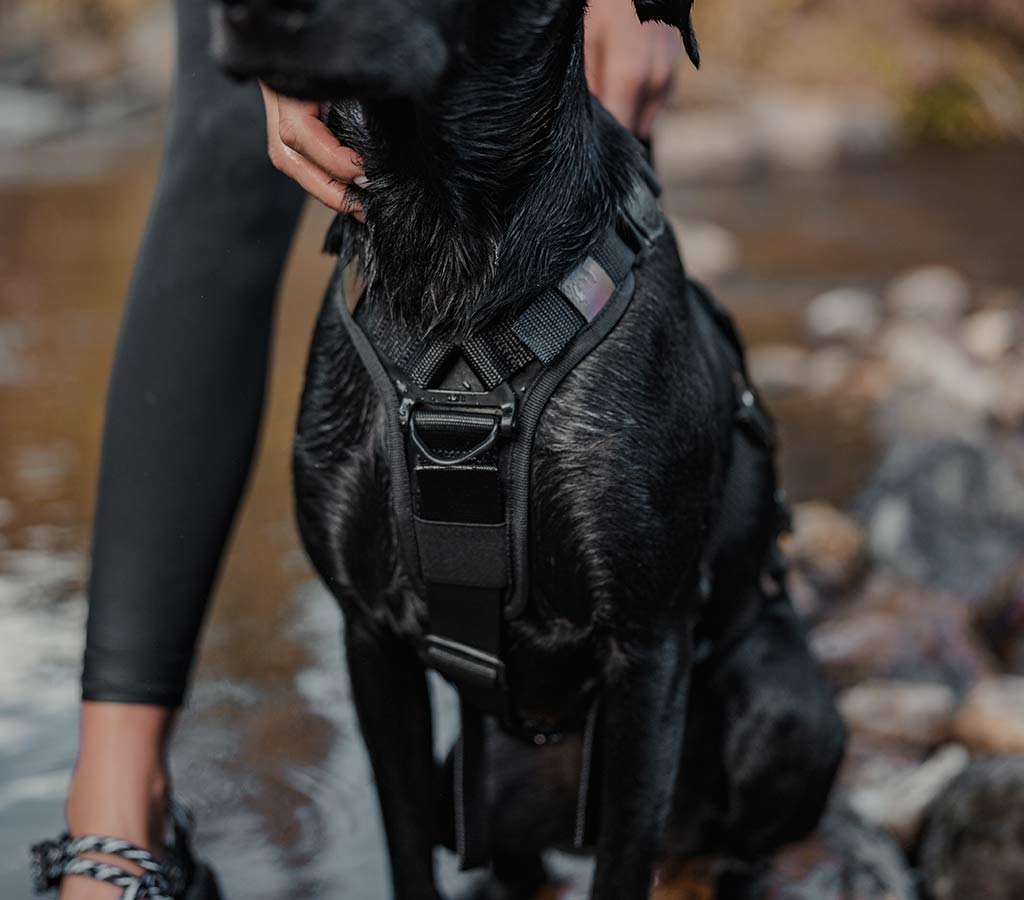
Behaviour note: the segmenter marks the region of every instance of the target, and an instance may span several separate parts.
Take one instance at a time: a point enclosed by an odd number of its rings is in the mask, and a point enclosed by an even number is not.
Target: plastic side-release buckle
[[[458,642],[429,633],[422,640],[420,647],[421,658],[426,666],[436,671],[457,688],[461,696],[473,706],[488,714],[504,719],[508,712],[508,700],[506,691],[505,664],[497,657]]]
[[[634,185],[633,189],[622,206],[620,220],[626,234],[622,235],[631,243],[635,252],[640,253],[650,249],[666,227],[657,197],[646,183],[640,182]]]

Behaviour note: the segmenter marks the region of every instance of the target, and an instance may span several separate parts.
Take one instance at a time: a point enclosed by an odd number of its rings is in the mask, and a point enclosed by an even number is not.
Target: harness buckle
[[[517,404],[515,394],[506,382],[489,393],[462,391],[422,390],[398,380],[397,384],[401,397],[398,412],[399,423],[408,434],[410,440],[425,459],[438,466],[459,466],[473,461],[495,445],[500,438],[509,439],[514,435]],[[429,446],[422,433],[424,429],[447,435],[466,435],[475,431],[484,435],[476,445],[457,455],[441,455]]]
[[[458,687],[461,695],[483,711],[501,718],[507,713],[505,692],[506,686],[504,663],[497,657],[456,641],[433,634],[428,634],[421,639],[420,654],[425,665],[441,674],[445,679]]]
[[[643,254],[650,250],[664,229],[664,222],[656,195],[646,183],[642,184],[637,183],[620,211],[619,219],[623,236],[637,254]]]

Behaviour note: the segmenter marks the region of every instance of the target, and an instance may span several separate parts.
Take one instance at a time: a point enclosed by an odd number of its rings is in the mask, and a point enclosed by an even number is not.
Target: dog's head
[[[310,99],[339,99],[343,97],[426,97],[436,87],[452,58],[464,48],[474,6],[509,0],[212,0],[212,47],[215,59],[225,71],[238,77],[260,77],[280,92]],[[680,29],[689,57],[698,64],[698,50],[691,23],[692,0],[633,0],[640,21],[663,21]],[[518,0],[519,5],[537,6],[535,21],[549,21],[558,7],[583,0]]]

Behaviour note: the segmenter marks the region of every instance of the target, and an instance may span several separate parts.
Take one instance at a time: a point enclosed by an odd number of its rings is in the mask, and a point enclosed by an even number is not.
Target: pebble
[[[887,303],[890,311],[899,318],[925,324],[942,329],[947,329],[954,325],[968,310],[971,298],[971,288],[966,278],[955,269],[942,265],[933,265],[913,269],[896,278],[889,286],[886,293]]]
[[[872,579],[855,602],[825,619],[811,631],[811,644],[832,684],[839,688],[848,687],[868,679],[911,679],[942,683],[958,691],[991,674],[994,668],[992,657],[973,631],[968,608],[964,603],[940,592],[911,586],[895,586],[880,579]]]
[[[737,240],[732,233],[718,225],[710,222],[686,220],[670,217],[670,222],[682,251],[688,274],[706,281],[721,277],[731,272],[737,267],[739,260],[739,248]]]
[[[771,862],[766,872],[740,896],[769,900],[917,900],[912,876],[897,843],[882,830],[863,820],[853,810],[843,809],[828,814],[817,832],[811,839],[784,849]]]
[[[992,414],[996,422],[1007,428],[1016,428],[1024,424],[1024,361],[1019,361],[1003,368],[999,373],[999,393]]]
[[[927,750],[947,740],[952,730],[953,717],[957,704],[957,694],[945,684],[876,679],[864,682],[843,691],[837,699],[839,709],[851,732],[875,741],[896,743]]]
[[[848,382],[857,368],[857,361],[849,349],[840,345],[830,345],[817,350],[811,355],[807,365],[808,389],[818,395],[828,395],[837,392]]]
[[[882,355],[898,375],[905,381],[929,386],[939,391],[948,400],[981,414],[989,414],[997,407],[1000,395],[1000,385],[997,375],[990,369],[974,364],[952,339],[939,332],[921,327],[919,323],[899,321],[885,328],[879,344]]]
[[[1019,562],[1024,541],[1024,474],[1017,471],[1000,444],[987,435],[970,438],[907,438],[893,442],[872,476],[857,505],[858,518],[865,524],[871,566],[902,580],[935,586],[973,603],[982,601]]]
[[[858,288],[846,287],[828,291],[814,298],[810,303],[805,314],[806,325],[811,336],[820,341],[835,341],[858,344],[868,341],[876,332],[881,322],[880,302],[874,294]]]
[[[973,687],[956,716],[954,726],[957,739],[974,752],[988,754],[1024,754],[1024,676],[1002,676],[981,681]]]
[[[948,743],[919,765],[889,774],[876,782],[855,787],[847,796],[847,802],[864,820],[888,832],[905,847],[910,847],[918,835],[927,809],[958,775],[966,769],[970,761],[970,754],[963,746]]]
[[[1024,675],[1024,561],[999,584],[988,598],[979,606],[978,628],[998,658],[1001,670],[1008,674]]]
[[[842,100],[795,91],[774,89],[744,93],[740,108],[694,108],[663,114],[657,123],[653,142],[658,173],[666,182],[723,177],[737,177],[767,170],[810,171],[826,169],[841,159],[878,157],[898,142],[898,125],[892,113],[882,104]]]
[[[834,593],[851,587],[863,572],[865,537],[863,530],[855,520],[829,504],[817,500],[796,504],[793,510],[793,534],[786,539],[785,549],[792,563],[811,583],[817,590]]]
[[[950,785],[929,810],[920,845],[919,862],[925,894],[931,900],[1020,900],[1024,883],[1024,757],[976,760]]]
[[[1020,342],[1020,319],[1015,310],[1002,308],[980,310],[967,317],[961,327],[961,341],[964,347],[972,357],[982,363],[994,364],[1005,358]]]
[[[752,347],[748,352],[748,364],[753,379],[761,389],[781,391],[797,391],[807,389],[810,355],[807,350],[796,345],[784,344],[762,344]]]

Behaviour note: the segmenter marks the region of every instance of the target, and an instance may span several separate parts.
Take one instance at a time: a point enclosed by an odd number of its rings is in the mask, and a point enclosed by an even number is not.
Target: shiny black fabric
[[[247,476],[260,420],[277,285],[304,196],[299,187],[273,169],[267,157],[264,113],[257,84],[229,82],[209,61],[208,0],[178,0],[178,63],[173,108],[159,183],[133,275],[109,389],[89,586],[89,612],[82,695],[87,700],[138,702],[176,707],[183,699],[198,633],[222,552]]]

